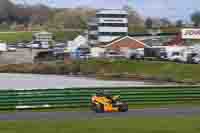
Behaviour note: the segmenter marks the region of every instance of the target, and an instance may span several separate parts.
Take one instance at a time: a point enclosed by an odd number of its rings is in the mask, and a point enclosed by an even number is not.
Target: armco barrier
[[[102,89],[114,95],[121,95],[122,100],[123,100],[130,104],[152,104],[156,103],[163,104],[169,103],[186,102],[200,101],[200,86],[187,86],[177,87],[179,86],[171,87],[156,87],[150,86],[152,87],[126,87],[104,88],[74,88],[58,89],[54,89],[22,90],[8,90],[0,91],[0,109],[17,109],[36,108],[40,108],[69,107],[88,107],[90,104],[90,99],[93,94],[98,90]]]

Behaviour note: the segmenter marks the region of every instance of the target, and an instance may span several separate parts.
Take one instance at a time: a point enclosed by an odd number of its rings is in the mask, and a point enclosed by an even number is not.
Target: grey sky
[[[188,20],[191,13],[197,10],[200,10],[200,0],[31,0],[24,0],[30,3],[44,3],[55,7],[71,7],[84,6],[88,6],[98,8],[120,8],[128,4],[138,11],[138,12],[144,16],[161,17],[166,17],[175,20],[179,19]],[[15,0],[18,1],[23,1],[21,0]]]

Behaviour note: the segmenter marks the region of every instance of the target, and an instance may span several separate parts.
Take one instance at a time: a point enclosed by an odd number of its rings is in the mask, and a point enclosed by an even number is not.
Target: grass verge
[[[33,33],[31,32],[7,32],[3,33],[0,33],[0,40],[3,41],[10,43],[13,43],[21,41],[28,40],[28,41],[32,40]]]
[[[147,117],[143,118],[135,117],[133,118],[100,118],[96,119],[78,120],[57,120],[49,121],[51,120],[41,121],[6,121],[0,122],[0,131],[3,133],[57,133],[111,133],[120,133],[124,132],[129,133],[199,133],[200,131],[199,123],[200,121],[200,117],[153,117]]]

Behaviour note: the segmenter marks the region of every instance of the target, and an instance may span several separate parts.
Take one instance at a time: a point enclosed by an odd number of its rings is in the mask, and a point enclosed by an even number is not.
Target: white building
[[[89,20],[88,27],[88,43],[93,46],[96,46],[98,43],[98,27],[97,18],[92,18]]]
[[[49,42],[53,40],[53,34],[48,32],[42,31],[44,32],[39,32],[34,34],[34,41],[45,42]]]
[[[94,18],[93,21],[89,23],[89,42],[94,45],[98,43],[105,43],[110,42],[113,40],[122,36],[126,36],[128,33],[128,17],[127,19],[128,14],[126,11],[118,9],[102,9],[96,12],[96,21]]]

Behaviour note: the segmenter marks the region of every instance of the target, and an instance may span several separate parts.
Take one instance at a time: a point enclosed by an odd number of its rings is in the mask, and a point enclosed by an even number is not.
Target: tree
[[[181,20],[177,20],[176,23],[176,27],[181,28],[183,27],[183,21]]]
[[[60,11],[57,13],[55,15],[52,22],[53,22],[54,27],[60,25],[60,26],[64,26],[64,28],[77,29],[82,29],[87,28],[87,23],[89,19],[90,18],[95,16],[95,9],[91,9],[86,7],[81,7],[77,8],[71,9],[66,9],[62,11]]]
[[[161,25],[161,26],[165,27],[169,27],[171,24],[170,20],[167,18],[162,18],[160,19]]]
[[[195,27],[198,27],[200,24],[200,11],[197,11],[192,14],[191,15],[191,20],[194,24]]]
[[[8,0],[0,0],[0,23],[4,22],[8,22],[12,21],[13,17],[14,19],[13,15],[14,11],[14,7],[15,7],[13,3],[12,3]]]
[[[151,18],[147,18],[145,22],[145,24],[146,28],[150,29],[153,28],[153,20]]]
[[[46,23],[48,20],[50,15],[51,9],[47,6],[41,4],[37,4],[39,5],[32,6],[32,9],[30,9],[32,13],[31,18],[32,23],[34,24],[38,24],[42,25]]]
[[[144,26],[144,20],[143,19],[138,12],[133,9],[132,7],[128,6],[124,6],[123,9],[128,12],[128,15],[129,25],[140,26]]]

